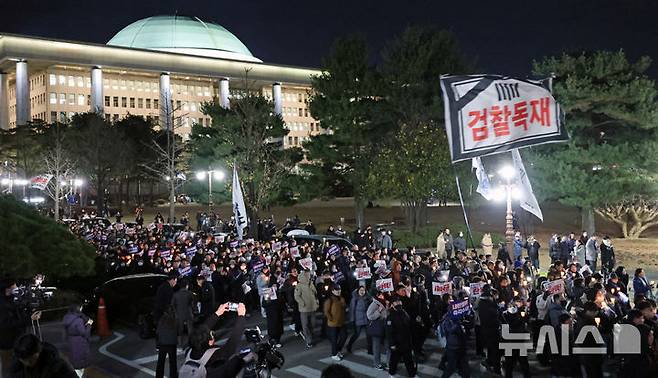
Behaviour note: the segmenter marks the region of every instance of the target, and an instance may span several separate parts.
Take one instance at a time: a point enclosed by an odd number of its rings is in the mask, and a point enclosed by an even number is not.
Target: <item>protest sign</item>
[[[272,251],[277,252],[279,252],[281,249],[281,242],[276,242],[272,244]]]
[[[299,248],[296,246],[290,248],[290,253],[293,258],[295,258],[300,257]]]
[[[339,271],[337,272],[335,272],[332,277],[333,282],[338,283],[339,283],[345,279],[343,273]]]
[[[542,80],[528,80],[496,75],[475,75],[453,76],[443,75],[441,79],[445,113],[445,124],[452,160],[454,162],[511,150],[517,148],[547,143],[563,142],[569,139],[563,121],[563,115],[558,104],[550,91],[550,79]]]
[[[553,281],[547,282],[544,284],[544,290],[550,294],[552,295],[553,294],[564,293],[565,289],[564,280],[562,279],[561,279]]]
[[[385,279],[381,279],[376,281],[376,287],[378,291],[383,292],[390,292],[394,291],[393,284],[393,282],[391,278],[387,278]]]
[[[469,299],[465,299],[460,301],[454,301],[450,303],[450,316],[456,319],[460,318],[465,315],[469,313],[471,309]]]
[[[328,248],[327,253],[329,255],[337,255],[340,251],[340,247],[337,245],[332,245]]]
[[[444,294],[452,294],[452,282],[432,282],[432,291],[433,295],[440,296]]]
[[[385,260],[376,260],[375,264],[374,265],[375,268],[377,268],[381,266],[386,266],[386,264]]]
[[[230,248],[235,248],[239,246],[239,242],[238,240],[234,240],[230,242],[229,245]]]
[[[276,286],[272,286],[274,287],[263,288],[261,294],[264,298],[266,300],[275,300],[277,299],[277,295]]]
[[[359,280],[371,279],[372,275],[369,267],[364,267],[366,268],[356,268],[355,272],[356,276],[356,279]]]
[[[471,283],[469,284],[470,296],[473,297],[480,297],[482,293],[482,290],[485,284],[484,282],[480,282],[476,283]]]
[[[128,248],[128,253],[130,254],[134,254],[138,252],[138,246],[134,245],[133,245]]]
[[[302,267],[303,268],[307,270],[311,270],[313,266],[313,263],[312,258],[308,257],[308,258],[301,259],[299,262]]]

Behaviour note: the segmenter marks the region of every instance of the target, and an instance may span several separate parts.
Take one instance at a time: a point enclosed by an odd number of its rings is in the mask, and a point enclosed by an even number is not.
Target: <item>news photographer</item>
[[[248,361],[252,361],[255,357],[254,353],[249,353],[243,357],[237,354],[243,332],[244,333],[246,308],[244,304],[224,303],[218,307],[216,311],[208,316],[204,323],[195,328],[190,335],[190,342],[191,350],[186,354],[184,363],[178,375],[182,378],[198,376],[199,372],[206,372],[201,375],[212,378],[236,377]],[[237,311],[237,316],[232,330],[227,342],[220,346],[216,345],[215,335],[213,330],[220,317],[228,311]]]
[[[24,308],[17,300],[18,288],[14,279],[5,279],[0,282],[0,352],[2,376],[7,376],[10,367],[13,350],[16,341],[25,331],[30,322],[39,320],[41,316],[41,312],[37,311],[30,314],[28,308]]]

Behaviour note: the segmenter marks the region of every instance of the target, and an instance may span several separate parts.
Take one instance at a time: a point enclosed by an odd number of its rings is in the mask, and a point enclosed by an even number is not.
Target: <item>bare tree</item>
[[[43,154],[43,160],[46,173],[53,177],[44,190],[54,202],[54,207],[55,219],[59,219],[60,211],[60,201],[67,195],[62,189],[63,181],[73,176],[74,163],[65,145],[65,125],[58,123],[49,126],[46,132],[47,142],[47,147]],[[73,181],[69,184],[73,189]]]
[[[658,225],[658,201],[638,197],[633,199],[604,206],[595,210],[601,216],[612,221],[620,226],[624,238],[635,239],[639,238],[644,231],[653,226]]]
[[[183,126],[183,119],[186,114],[180,115],[175,114],[179,109],[179,107],[168,112],[169,116],[164,120],[160,120],[160,130],[150,145],[146,145],[154,152],[155,158],[153,162],[141,165],[157,179],[165,181],[167,185],[169,194],[169,219],[172,223],[175,216],[176,189],[183,185],[186,180],[186,177],[181,167],[180,156],[184,149],[184,145],[178,136],[177,138],[175,131]]]

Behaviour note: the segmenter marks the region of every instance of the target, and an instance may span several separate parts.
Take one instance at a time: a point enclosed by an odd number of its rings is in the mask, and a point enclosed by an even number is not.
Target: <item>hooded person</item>
[[[69,361],[80,377],[84,374],[84,369],[90,365],[90,342],[92,320],[82,313],[82,305],[75,304],[70,307],[68,312],[63,319],[63,324],[69,348]]]

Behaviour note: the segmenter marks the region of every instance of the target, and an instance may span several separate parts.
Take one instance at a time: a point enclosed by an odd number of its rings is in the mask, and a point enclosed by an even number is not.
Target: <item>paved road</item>
[[[93,344],[92,368],[89,372],[91,377],[134,377],[143,378],[154,377],[157,358],[153,339],[145,340],[140,339],[136,331],[126,328],[115,330],[112,336],[101,340],[95,340]],[[310,351],[305,349],[303,340],[287,327],[285,333],[281,341],[283,345],[282,351],[286,359],[283,369],[274,371],[275,378],[319,378],[322,369],[335,362],[330,358],[330,343],[326,340],[319,341]],[[365,348],[365,335],[355,343],[353,354],[347,354],[341,364],[350,368],[358,378],[373,377],[388,377],[388,373],[373,369],[371,356],[367,355]],[[429,360],[418,367],[419,376],[424,378],[440,377],[442,373],[438,368],[441,354],[434,338],[429,338],[424,347]],[[64,342],[61,325],[54,323],[43,326],[44,339],[55,344],[66,354],[67,348]],[[474,354],[473,338],[472,338],[468,356],[472,376],[477,377],[490,376],[481,371],[480,364],[481,359]],[[549,376],[548,369],[540,366],[534,357],[529,357],[533,376]],[[254,315],[247,322],[248,326],[259,326],[265,330],[264,320],[258,315]],[[400,362],[398,369],[398,376],[407,376],[405,366]],[[219,333],[222,338],[226,337],[229,329],[225,326]],[[182,353],[179,357],[179,367],[183,360]],[[513,376],[521,376],[520,371]]]

